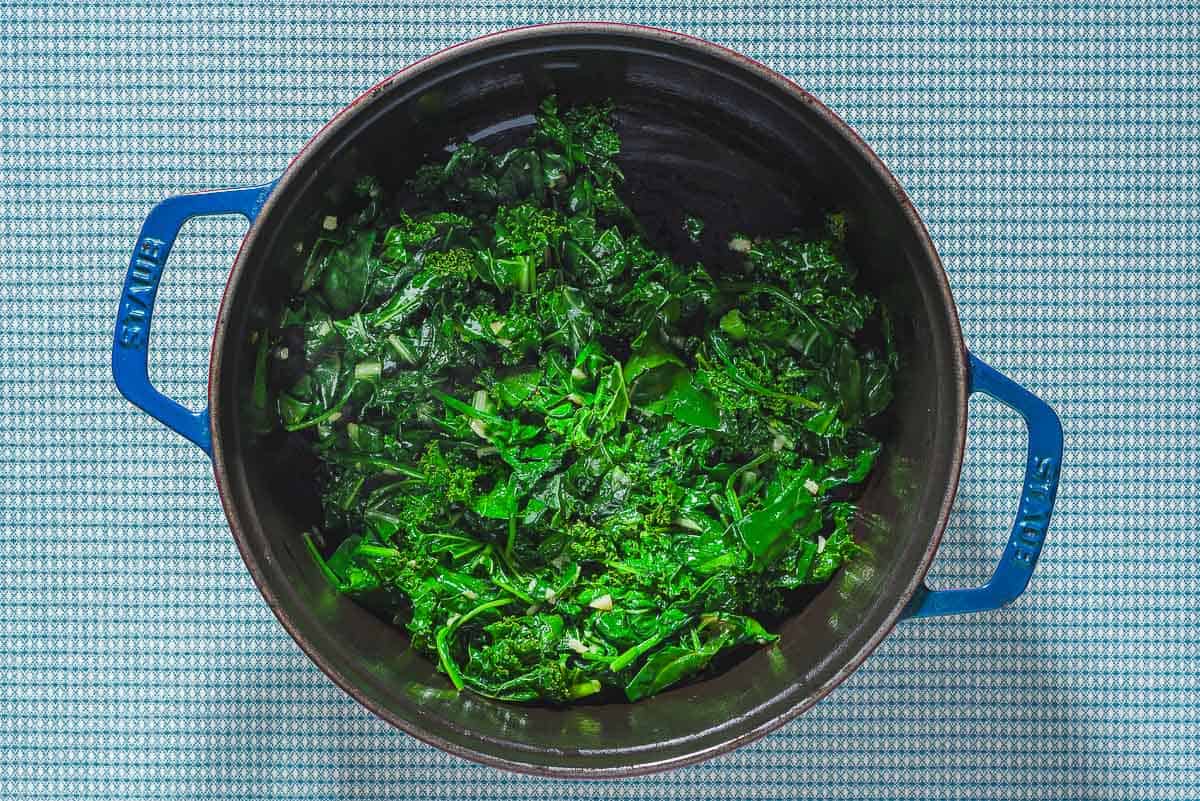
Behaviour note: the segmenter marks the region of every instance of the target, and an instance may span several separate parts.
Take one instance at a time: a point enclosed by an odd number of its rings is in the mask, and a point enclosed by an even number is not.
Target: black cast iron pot
[[[281,623],[320,668],[368,709],[405,731],[454,754],[512,770],[566,777],[612,777],[650,772],[699,761],[756,739],[811,707],[860,664],[901,618],[996,609],[1022,593],[1038,558],[1055,496],[1062,446],[1061,427],[1049,407],[966,352],[945,273],[922,223],[897,181],[855,132],[801,87],[742,56],[709,43],[667,31],[623,25],[583,23],[539,26],[495,34],[446,49],[384,80],[344,110],[313,138],[277,180],[262,186],[167,198],[152,211],[141,230],[120,302],[113,352],[114,378],[125,397],[208,452],[233,534],[252,576]],[[893,317],[903,367],[884,436],[884,453],[866,488],[857,532],[870,556],[854,561],[782,628],[780,645],[759,650],[729,671],[637,703],[556,708],[512,705],[454,691],[430,661],[409,649],[402,633],[331,590],[306,551],[300,533],[318,519],[312,463],[291,449],[256,439],[243,413],[255,357],[247,334],[278,311],[300,258],[296,251],[363,173],[402,179],[456,138],[503,148],[524,137],[539,99],[554,91],[565,103],[614,98],[631,203],[644,216],[682,207],[716,224],[777,233],[830,208],[846,210],[849,245],[867,289],[881,298]],[[1027,468],[1018,515],[1001,561],[988,585],[967,590],[931,591],[923,585],[955,496],[965,439],[968,395],[975,390],[994,396],[1023,415],[1031,432]],[[147,352],[154,296],[175,234],[191,216],[240,213],[252,221],[232,269],[215,328],[209,379],[209,410],[193,413],[154,390],[147,375]]]

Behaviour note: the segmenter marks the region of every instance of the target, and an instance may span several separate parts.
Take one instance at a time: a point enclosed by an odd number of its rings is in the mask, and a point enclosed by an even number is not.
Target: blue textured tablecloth
[[[1200,549],[1198,545],[1200,340],[1200,13],[1196,5],[1123,1],[818,2],[412,3],[293,0],[47,4],[0,0],[0,797],[7,799],[384,798],[408,799],[1009,798],[1197,798],[1200,794]],[[907,186],[943,253],[972,349],[1056,405],[1065,422],[1067,454],[1057,514],[1031,590],[1009,611],[901,625],[860,671],[813,711],[762,742],[701,766],[647,779],[576,786],[506,774],[455,760],[389,728],[341,693],[301,654],[264,606],[232,544],[204,455],[118,398],[109,377],[110,336],[120,282],[138,224],[154,202],[173,192],[270,180],[317,127],[369,84],[431,50],[487,31],[552,18],[607,18],[671,27],[717,41],[763,61],[814,91],[861,132]],[[226,220],[189,224],[160,293],[152,366],[161,388],[200,404],[213,314],[243,225]],[[996,561],[1016,502],[1021,426],[997,405],[973,400],[969,450],[951,531],[933,573],[941,586],[978,582]]]

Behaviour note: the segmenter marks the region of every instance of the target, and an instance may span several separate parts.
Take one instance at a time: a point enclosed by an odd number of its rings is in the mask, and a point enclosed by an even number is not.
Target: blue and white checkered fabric
[[[1200,796],[1200,413],[1200,6],[1154,0],[1020,0],[1010,3],[877,0],[573,3],[300,0],[52,3],[0,0],[0,797],[8,799],[551,799],[573,796],[609,799],[1194,799]],[[1065,421],[1067,454],[1057,515],[1031,590],[1009,611],[904,624],[829,700],[763,742],[707,764],[657,777],[579,787],[496,772],[447,757],[376,720],[320,675],[270,616],[234,550],[203,454],[120,400],[109,378],[109,345],[120,280],[139,223],[155,200],[180,191],[261,182],[277,174],[312,132],[367,85],[433,49],[488,31],[551,18],[609,18],[675,28],[717,41],[765,62],[820,95],[870,141],[911,192],[944,256],[972,349],[1055,405]],[[161,388],[196,405],[202,400],[211,320],[242,226],[226,220],[189,224],[164,282],[151,367]],[[1021,461],[1021,426],[996,404],[973,401],[969,451],[951,532],[934,571],[941,586],[975,583],[994,565],[1014,509]]]

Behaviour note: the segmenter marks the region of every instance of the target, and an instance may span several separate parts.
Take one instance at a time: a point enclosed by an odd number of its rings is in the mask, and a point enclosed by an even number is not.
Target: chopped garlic
[[[505,325],[504,321],[496,320],[491,323],[489,327],[493,334],[498,334],[504,329]]]
[[[589,648],[576,638],[568,636],[565,640],[565,644],[572,650],[580,654],[584,654],[589,652]]]
[[[545,601],[551,604],[555,603],[557,599],[557,595],[555,591],[549,588],[544,591],[544,597]]]
[[[730,250],[740,253],[745,253],[749,252],[752,246],[752,242],[748,239],[744,237],[736,237],[731,239],[728,246]]]
[[[537,583],[536,578],[531,578],[527,586],[527,592],[532,592],[536,586]]]
[[[822,553],[825,549],[827,542],[824,537],[819,535],[818,537],[817,550],[817,554]]]
[[[486,440],[487,436],[486,425],[482,420],[474,419],[469,423],[469,426],[474,433],[481,438]]]
[[[805,488],[812,494],[817,495],[820,489],[819,485],[811,478],[807,478],[804,483]]]
[[[613,600],[610,594],[604,594],[592,600],[589,604],[590,607],[603,611],[611,611],[613,607]]]
[[[290,354],[289,350],[285,345],[277,350],[277,358],[281,360],[287,360]]]
[[[338,226],[338,220],[336,216],[329,215],[324,218],[322,226],[325,230],[335,230]]]
[[[470,600],[477,600],[478,595],[475,591],[468,589],[464,589],[462,592],[463,595]]]
[[[295,251],[298,253],[302,253],[304,249],[304,243],[301,241],[297,241],[294,246]]]

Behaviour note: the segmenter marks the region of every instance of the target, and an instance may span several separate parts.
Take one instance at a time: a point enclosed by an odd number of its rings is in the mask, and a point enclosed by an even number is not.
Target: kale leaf
[[[277,327],[255,333],[256,373],[251,400],[255,429],[296,432],[320,459],[321,525],[305,536],[309,550],[332,586],[407,629],[412,646],[432,658],[456,688],[503,700],[563,703],[617,695],[634,702],[711,670],[719,655],[777,640],[763,624],[795,610],[797,589],[822,583],[863,549],[854,540],[854,491],[867,479],[881,447],[864,426],[889,406],[897,363],[886,313],[858,288],[844,249],[845,221],[834,215],[824,236],[733,237],[734,264],[715,272],[698,263],[681,264],[653,246],[624,200],[613,104],[561,109],[548,97],[526,144],[503,153],[461,142],[446,161],[421,167],[392,198],[373,177],[358,182],[359,212],[324,221]],[[712,235],[700,219],[684,213],[684,231],[693,242]]]

